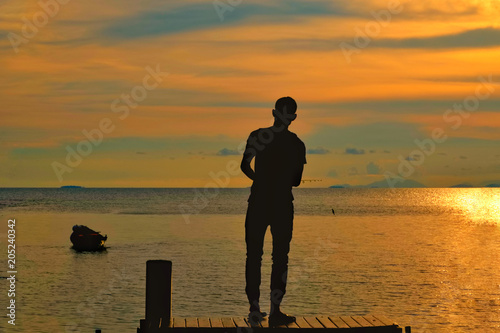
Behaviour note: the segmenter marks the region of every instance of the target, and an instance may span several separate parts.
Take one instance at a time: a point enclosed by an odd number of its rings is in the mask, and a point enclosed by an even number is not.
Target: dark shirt
[[[253,202],[283,203],[290,202],[294,199],[292,193],[292,187],[297,178],[297,175],[306,163],[306,151],[304,143],[298,138],[296,134],[286,130],[279,131],[271,127],[269,128],[262,128],[252,132],[249,137],[246,147],[246,152],[252,151],[255,155],[255,178],[251,190],[251,194],[248,201]]]

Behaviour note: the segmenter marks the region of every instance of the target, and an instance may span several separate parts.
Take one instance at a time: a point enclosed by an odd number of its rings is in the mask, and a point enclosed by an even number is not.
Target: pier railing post
[[[146,324],[151,328],[162,328],[169,327],[171,322],[172,286],[172,262],[165,260],[148,260],[146,264]]]

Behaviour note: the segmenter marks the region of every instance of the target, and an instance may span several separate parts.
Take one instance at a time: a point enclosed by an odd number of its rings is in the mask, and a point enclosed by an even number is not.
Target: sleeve
[[[246,143],[245,152],[246,152],[251,149],[255,149],[254,145],[255,139],[256,139],[258,130],[254,130],[256,131],[251,132],[248,137]]]
[[[248,161],[247,162],[251,163],[250,162],[256,155],[257,151],[255,146],[255,142],[257,138],[258,132],[258,130],[254,130],[256,131],[251,132],[247,140],[244,153],[244,159]]]

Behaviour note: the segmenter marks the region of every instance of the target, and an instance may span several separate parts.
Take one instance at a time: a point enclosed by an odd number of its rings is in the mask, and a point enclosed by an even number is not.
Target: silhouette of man
[[[246,286],[245,290],[250,304],[250,317],[262,319],[267,314],[260,311],[259,303],[261,276],[261,261],[263,253],[263,244],[267,226],[270,226],[273,242],[271,284],[271,307],[268,325],[275,326],[286,324],[295,321],[295,317],[284,314],[280,309],[280,304],[286,291],[288,264],[288,256],[293,227],[293,203],[292,186],[300,186],[304,164],[306,163],[305,155],[306,151],[304,143],[293,133],[288,130],[290,123],[296,119],[297,103],[290,97],[284,97],[277,100],[272,113],[274,117],[274,125],[268,128],[261,128],[252,132],[249,136],[241,164],[241,169],[253,182],[249,199],[245,223],[245,237],[247,249],[246,260]],[[254,171],[249,163],[255,156]]]

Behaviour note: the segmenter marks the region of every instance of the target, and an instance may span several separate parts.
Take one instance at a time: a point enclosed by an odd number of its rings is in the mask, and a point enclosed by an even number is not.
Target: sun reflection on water
[[[500,226],[500,190],[496,189],[474,188],[470,189],[460,189],[460,191],[449,193],[444,204],[454,211],[459,215],[468,221],[477,224],[495,224]]]

